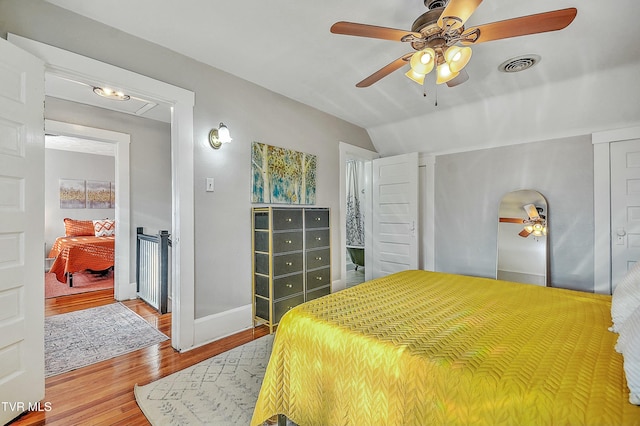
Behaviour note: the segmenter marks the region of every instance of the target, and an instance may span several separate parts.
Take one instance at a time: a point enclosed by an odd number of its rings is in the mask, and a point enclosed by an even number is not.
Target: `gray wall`
[[[547,198],[548,206],[551,282],[552,286],[593,292],[594,287],[593,264],[594,259],[593,172],[593,150],[590,135],[461,153],[437,156],[435,168],[435,223],[436,269],[439,271],[495,278],[496,268],[498,210],[501,199],[506,193],[521,189],[537,190]]]
[[[114,157],[53,149],[45,149],[45,245],[49,249],[57,237],[65,235],[65,229],[63,219],[67,217],[79,220],[89,220],[109,218],[114,219],[114,209],[91,209],[87,208],[79,209],[72,209],[60,208],[59,185],[60,179],[73,179],[115,182],[115,162]]]
[[[250,147],[252,140],[317,155],[317,206],[331,207],[333,220],[337,223],[339,204],[339,156],[338,143],[342,141],[371,150],[375,150],[366,131],[361,128],[181,55],[39,0],[0,0],[0,36],[10,32],[90,57],[193,91],[196,101],[194,112],[195,243],[195,273],[196,319],[223,312],[251,303],[250,208]],[[222,121],[230,128],[234,142],[214,151],[207,144],[208,131]],[[214,177],[216,189],[212,194],[204,191],[206,177]],[[339,229],[334,226],[332,234],[333,247],[339,247]],[[338,266],[342,250],[334,250],[332,263]],[[132,169],[146,166],[132,159]],[[333,280],[338,279],[340,270],[333,268]]]
[[[135,282],[136,227],[145,227],[145,233],[153,234],[161,230],[171,230],[171,141],[169,124],[139,117],[50,97],[45,98],[45,118],[53,120],[130,134],[130,186],[129,191],[131,230],[130,251],[131,255],[130,268],[130,282]]]

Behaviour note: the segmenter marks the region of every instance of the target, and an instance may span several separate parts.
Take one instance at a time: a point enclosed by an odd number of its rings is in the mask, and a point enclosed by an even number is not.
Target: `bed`
[[[486,279],[423,271],[405,271],[359,285],[295,307],[283,317],[277,330],[272,353],[252,419],[252,425],[258,425],[280,413],[299,425],[435,425],[478,424],[538,425],[549,424],[640,425],[640,407],[630,403],[622,355],[614,350],[618,335],[608,330],[611,323],[611,296]]]
[[[115,241],[113,221],[107,221],[103,220],[89,221],[79,221],[66,218],[65,223],[66,235],[57,238],[53,244],[48,256],[54,259],[49,272],[54,273],[58,281],[62,283],[68,282],[69,286],[73,286],[73,273],[87,270],[94,271],[105,271],[114,266]],[[105,230],[106,225],[109,229]]]

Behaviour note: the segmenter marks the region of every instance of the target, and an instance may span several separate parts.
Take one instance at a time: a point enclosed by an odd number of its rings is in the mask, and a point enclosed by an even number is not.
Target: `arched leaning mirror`
[[[548,266],[548,236],[547,223],[548,219],[547,202],[543,195],[534,190],[519,190],[507,194],[502,198],[499,209],[497,264],[497,279],[545,286],[549,285]]]

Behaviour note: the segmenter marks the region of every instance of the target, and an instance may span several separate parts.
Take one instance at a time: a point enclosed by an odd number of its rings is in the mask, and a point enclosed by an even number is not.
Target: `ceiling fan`
[[[356,87],[368,87],[393,72],[399,69],[408,62],[412,65],[406,75],[419,84],[424,84],[425,77],[435,66],[437,74],[436,84],[448,83],[449,88],[462,83],[469,78],[464,68],[469,61],[472,53],[468,46],[490,41],[563,29],[573,21],[577,13],[577,8],[570,8],[530,15],[486,24],[465,29],[464,24],[483,0],[424,0],[427,11],[415,20],[410,31],[344,21],[337,22],[331,26],[331,33],[389,40],[410,43],[415,52],[407,53],[356,84]]]
[[[547,229],[546,216],[542,214],[544,210],[542,207],[537,207],[533,204],[528,204],[523,206],[524,209],[528,217],[527,219],[517,218],[506,218],[500,217],[498,221],[508,223],[516,223],[525,225],[519,235],[524,238],[525,238],[532,234],[536,237],[545,236],[547,235]]]

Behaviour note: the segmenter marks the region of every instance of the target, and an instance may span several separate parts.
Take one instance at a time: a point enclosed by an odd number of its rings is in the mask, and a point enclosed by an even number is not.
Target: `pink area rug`
[[[98,274],[93,274],[86,272],[73,273],[73,287],[69,287],[68,283],[64,283],[57,281],[55,274],[51,273],[45,273],[45,298],[50,298],[81,293],[107,289],[113,289],[114,284],[113,277],[113,271],[111,271],[103,277]]]

